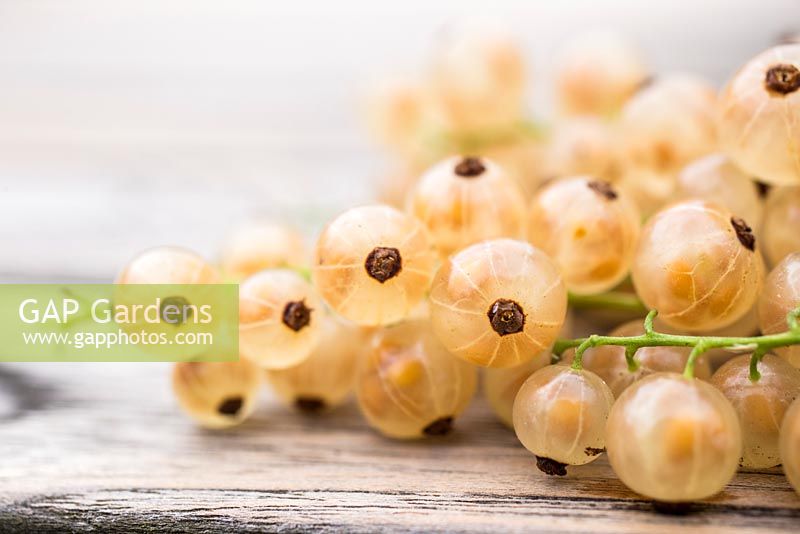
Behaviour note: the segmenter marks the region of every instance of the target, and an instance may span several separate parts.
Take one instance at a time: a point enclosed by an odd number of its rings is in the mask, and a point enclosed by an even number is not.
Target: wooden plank
[[[476,399],[451,436],[430,441],[400,442],[382,438],[367,427],[352,403],[328,415],[317,417],[297,415],[279,405],[267,392],[254,418],[232,431],[212,432],[199,429],[179,413],[169,390],[169,366],[161,364],[3,364],[0,373],[0,532],[54,529],[148,532],[155,526],[177,531],[272,530],[372,531],[385,528],[403,531],[461,531],[538,530],[560,532],[638,532],[687,531],[797,532],[800,527],[800,501],[778,469],[740,473],[721,496],[692,506],[684,516],[657,512],[651,503],[630,492],[615,478],[605,459],[572,471],[567,478],[550,478],[536,471],[534,458],[519,445],[512,432],[497,422],[482,399]]]

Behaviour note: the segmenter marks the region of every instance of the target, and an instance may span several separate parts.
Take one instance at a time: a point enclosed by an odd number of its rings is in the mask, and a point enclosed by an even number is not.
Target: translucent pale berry
[[[558,101],[563,112],[570,114],[614,115],[648,78],[648,71],[637,49],[618,35],[604,32],[595,32],[586,34],[572,41],[558,58],[556,70],[556,89]]]
[[[792,252],[800,252],[800,234],[797,230],[800,225],[800,187],[775,187],[769,193],[764,210],[762,239],[764,252],[771,265],[775,265]]]
[[[430,113],[430,95],[426,84],[411,77],[400,78],[393,77],[383,79],[369,87],[364,113],[367,125],[374,136],[385,145],[404,156],[414,156],[419,149],[420,136]]]
[[[519,390],[513,406],[513,425],[518,438],[527,449],[537,456],[537,466],[543,471],[552,475],[566,475],[565,465],[583,465],[596,459],[605,448],[605,424],[614,399],[607,385],[595,374],[587,370],[578,371],[561,365],[544,367],[531,375]]]
[[[589,116],[573,117],[556,124],[547,148],[547,172],[553,177],[565,177],[583,175],[590,175],[602,180],[614,180],[620,170],[620,156],[616,136],[611,125],[597,117]]]
[[[515,398],[522,384],[536,371],[550,364],[551,355],[549,351],[544,351],[525,363],[510,368],[487,368],[483,370],[483,393],[495,413],[501,421],[509,427],[513,427],[512,411]]]
[[[219,274],[216,269],[195,253],[178,247],[156,247],[148,250],[140,254],[130,261],[118,276],[116,282],[118,284],[214,284],[221,283]]]
[[[682,75],[674,75],[658,79],[637,93],[624,107],[621,120],[622,146],[626,160],[632,167],[650,169],[662,173],[674,173],[693,160],[717,150],[717,137],[715,119],[716,90],[704,80]]]
[[[521,191],[515,182],[496,164],[485,158],[454,156],[436,165],[424,174],[411,195],[411,211],[427,228],[436,246],[444,256],[477,242],[498,237],[520,238],[524,231],[525,204]]]
[[[356,384],[359,405],[369,424],[385,435],[396,438],[416,438],[428,435],[440,435],[450,432],[454,420],[467,406],[475,391],[477,379],[477,368],[449,354],[431,331],[427,321],[409,321],[385,328],[377,333],[369,351],[359,368]]]
[[[543,253],[529,244],[519,241],[501,239],[473,245],[450,257],[437,273],[431,291],[430,299],[431,319],[434,330],[446,348],[458,357],[485,367],[508,367],[523,363],[549,347],[555,339],[565,319],[567,301],[565,288],[555,264]]]
[[[174,365],[172,379],[173,390],[182,409],[202,426],[210,428],[224,428],[239,424],[252,413],[261,383],[262,372],[259,368],[246,360],[229,362],[181,362]]]
[[[482,156],[496,163],[515,182],[519,185],[524,198],[528,198],[541,184],[545,180],[551,177],[546,167],[545,154],[546,147],[544,141],[540,138],[522,134],[514,137],[512,141],[485,147],[482,151]]]
[[[784,415],[793,400],[800,396],[800,372],[785,361],[768,353],[757,366],[761,376],[757,382],[750,381],[750,355],[737,356],[726,363],[715,372],[710,382],[719,389],[732,404],[737,413],[742,431],[743,445],[740,465],[749,468],[763,468],[772,467],[780,463],[779,444],[779,432]]]
[[[662,372],[683,373],[691,348],[662,346],[642,347],[636,351],[635,356],[638,367],[633,373],[628,368],[624,347],[607,345],[588,349],[583,353],[582,364],[584,368],[600,376],[609,387],[617,398],[633,383],[652,374]],[[608,335],[622,337],[643,335],[644,330],[641,320],[635,320],[624,324],[612,331]],[[711,368],[707,358],[702,357],[695,361],[694,373],[697,378],[706,379],[711,378]],[[574,348],[563,353],[561,363],[571,364],[574,357]]]
[[[800,400],[796,400],[791,406],[787,412],[784,418],[780,433],[780,454],[784,472],[797,493],[800,495]]]
[[[644,378],[625,390],[611,409],[606,432],[606,448],[612,468],[623,483],[637,493],[656,500],[669,502],[692,501],[710,497],[720,492],[735,474],[741,453],[741,431],[735,410],[719,390],[702,380],[690,379],[674,373],[657,373]]]
[[[616,181],[616,185],[627,192],[628,196],[634,200],[645,220],[658,211],[662,209],[672,201],[676,191],[676,176],[674,172],[665,172],[650,168],[625,166],[622,171],[620,179]]]
[[[719,128],[723,150],[747,173],[771,184],[795,185],[800,184],[800,44],[791,44],[772,48],[758,55],[743,66],[722,91],[719,103]]]
[[[253,222],[237,228],[228,238],[220,258],[221,267],[225,275],[234,280],[242,280],[262,270],[273,268],[297,267],[306,265],[308,260],[306,253],[306,249],[302,235],[290,228],[282,225],[264,222]]]
[[[531,208],[528,223],[529,240],[553,259],[559,266],[567,288],[574,293],[583,294],[599,293],[615,286],[628,274],[640,229],[640,216],[637,208],[624,191],[617,190],[611,184],[588,177],[575,177],[558,180],[546,186],[535,196]]]
[[[320,412],[336,407],[344,401],[353,388],[357,364],[369,346],[369,333],[365,328],[346,323],[333,317],[321,314],[321,331],[318,344],[309,357],[300,364],[284,369],[267,371],[266,378],[281,401],[302,411],[311,412]]]
[[[262,367],[269,369],[281,369],[296,365],[308,358],[317,344],[321,328],[322,305],[313,288],[298,274],[290,270],[276,269],[261,272],[247,279],[239,287],[239,350],[242,355]]]
[[[747,221],[754,229],[756,234],[761,221],[763,208],[757,187],[752,178],[744,173],[724,155],[717,153],[696,160],[684,168],[678,176],[677,187],[675,196],[677,200],[692,199],[699,199],[713,202],[723,205],[733,214]]]
[[[763,276],[763,262],[752,231],[745,221],[736,217],[721,206],[701,201],[686,201],[667,208],[651,218],[643,229],[636,252],[632,271],[633,281],[637,292],[648,308],[659,310],[659,318],[670,326],[689,331],[698,331],[724,327],[745,315],[754,303],[761,288]]]
[[[422,225],[412,217],[388,206],[374,205],[351,209],[336,217],[324,230],[317,243],[313,268],[313,281],[320,294],[334,311],[346,318],[360,325],[379,325],[392,323],[403,319],[425,297],[434,269],[437,256]]]
[[[766,279],[763,290],[760,295],[758,305],[759,323],[763,334],[771,334],[783,332],[788,330],[787,314],[800,305],[800,251],[786,256],[770,273]],[[775,352],[795,367],[800,368],[800,346],[795,345],[787,347],[777,348]]]
[[[522,114],[524,101],[525,64],[522,52],[514,38],[503,28],[487,23],[484,18],[474,23],[468,22],[441,34],[434,53],[432,69],[432,88],[440,119],[448,130],[469,131],[505,126],[519,120]]]

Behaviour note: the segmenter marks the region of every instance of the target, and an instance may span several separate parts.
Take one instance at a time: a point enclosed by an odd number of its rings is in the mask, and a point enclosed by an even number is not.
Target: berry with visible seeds
[[[629,272],[640,230],[640,216],[637,208],[624,192],[605,182],[588,177],[575,177],[558,180],[544,187],[534,198],[529,216],[528,225],[529,240],[552,258],[559,266],[567,288],[576,294],[590,294],[602,292],[616,286]]]
[[[356,390],[361,411],[371,426],[389,437],[406,439],[445,434],[451,430],[454,418],[461,414],[473,396],[476,387],[477,373],[475,367],[449,354],[431,331],[426,321],[414,320],[387,327],[376,333],[373,342],[359,368],[356,383]]]
[[[744,316],[752,307],[762,286],[763,274],[763,261],[752,233],[746,223],[735,217],[723,207],[703,201],[685,201],[663,210],[650,219],[644,228],[636,251],[632,272],[633,282],[640,297],[649,308],[659,310],[659,319],[672,327],[689,331],[700,331],[721,328]]]
[[[596,459],[605,448],[605,425],[615,397],[607,386],[595,373],[552,364],[537,371],[527,379],[518,392],[513,407],[513,425],[517,436],[525,447],[537,456],[537,465],[542,471],[552,475],[566,475],[566,465],[583,465]]]
[[[776,356],[767,353],[758,365],[760,379],[754,382],[750,380],[750,355],[741,355],[730,360],[716,371],[710,381],[713,385],[719,389],[732,404],[737,413],[742,431],[743,445],[740,465],[749,468],[767,468],[780,464],[779,441],[779,430],[785,413],[790,405],[800,394],[800,371]]]
[[[644,378],[625,390],[611,408],[606,431],[606,447],[611,467],[623,483],[635,492],[658,501],[671,502],[685,502],[708,498],[720,492],[736,473],[742,446],[741,430],[735,410],[721,392],[708,383],[698,379],[688,379],[677,373],[657,373]]]

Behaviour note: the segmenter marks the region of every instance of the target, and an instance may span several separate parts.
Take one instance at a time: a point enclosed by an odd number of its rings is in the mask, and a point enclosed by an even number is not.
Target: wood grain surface
[[[256,415],[242,426],[222,433],[202,430],[180,414],[169,390],[169,367],[165,364],[4,364],[0,366],[0,532],[63,530],[113,532],[266,530],[271,531],[373,531],[381,529],[404,531],[706,532],[798,532],[800,528],[800,501],[779,469],[740,473],[721,496],[669,514],[626,489],[613,475],[604,457],[589,466],[572,469],[567,478],[550,478],[537,471],[533,456],[520,446],[512,432],[496,421],[484,400],[477,398],[449,437],[416,442],[400,442],[383,439],[364,424],[353,402],[326,416],[302,416],[282,407],[266,390]]]

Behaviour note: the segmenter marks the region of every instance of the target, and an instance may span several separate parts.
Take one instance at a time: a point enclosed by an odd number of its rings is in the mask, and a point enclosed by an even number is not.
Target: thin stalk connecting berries
[[[634,355],[638,349],[645,347],[665,346],[688,347],[693,348],[684,369],[684,377],[694,378],[694,368],[696,360],[707,351],[720,348],[752,351],[750,370],[750,379],[755,382],[759,380],[758,363],[766,353],[775,348],[800,344],[800,306],[791,311],[787,316],[787,331],[775,334],[747,337],[701,336],[668,334],[654,331],[653,322],[658,312],[651,309],[644,321],[645,334],[635,336],[625,336],[621,337],[593,335],[585,338],[559,340],[554,344],[553,352],[558,358],[566,349],[575,348],[575,354],[572,365],[573,370],[582,370],[582,358],[585,351],[590,348],[609,345],[624,347],[629,370],[633,372],[639,367]]]

